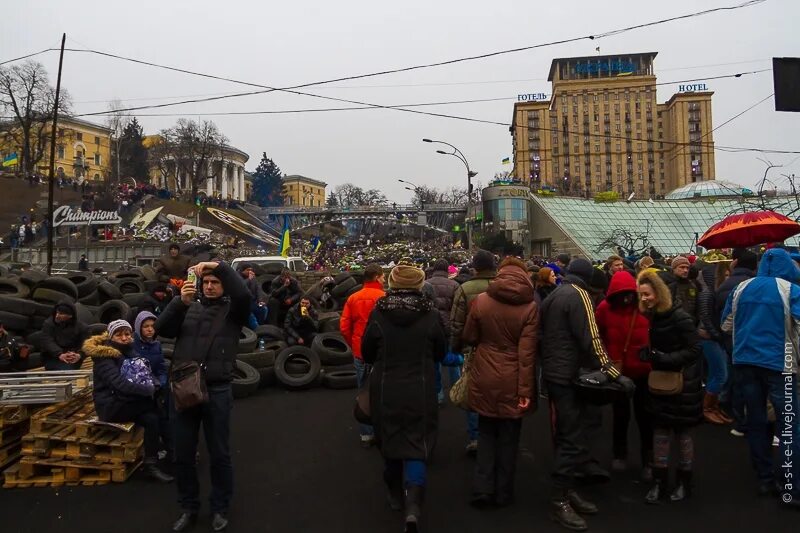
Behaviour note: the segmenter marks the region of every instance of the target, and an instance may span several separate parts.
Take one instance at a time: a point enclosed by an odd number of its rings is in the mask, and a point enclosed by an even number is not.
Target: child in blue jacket
[[[169,456],[171,457],[173,444],[172,433],[169,417],[169,406],[168,367],[163,354],[160,341],[156,340],[157,335],[154,327],[157,316],[148,311],[141,311],[135,319],[134,352],[136,356],[146,358],[150,365],[153,375],[160,385],[157,396],[159,415],[160,434],[162,442]]]

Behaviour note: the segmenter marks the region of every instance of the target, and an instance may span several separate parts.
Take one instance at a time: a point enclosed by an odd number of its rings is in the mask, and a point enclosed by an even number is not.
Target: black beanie
[[[737,262],[737,267],[744,268],[755,271],[758,265],[758,259],[756,253],[746,250],[736,256]]]
[[[58,303],[54,309],[54,313],[59,312],[70,315],[74,317],[75,311],[71,305],[64,303]]]
[[[575,258],[577,259],[572,259],[567,267],[567,273],[579,277],[588,285],[591,283],[593,272],[594,269],[589,261],[583,258]]]

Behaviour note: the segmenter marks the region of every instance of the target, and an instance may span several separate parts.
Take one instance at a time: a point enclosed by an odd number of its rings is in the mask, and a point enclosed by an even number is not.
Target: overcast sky
[[[79,3],[28,0],[3,11],[0,61],[59,44],[62,31],[67,33],[67,47],[93,49],[253,83],[279,87],[450,59],[596,33],[709,8],[738,4],[744,0],[674,0],[667,2],[632,0],[562,0],[557,2],[450,0],[392,2],[307,0],[302,2],[173,0],[126,2],[85,0]],[[492,102],[430,106],[423,110],[509,123],[519,93],[551,92],[546,79],[552,58],[591,55],[599,45],[603,54],[657,51],[656,72],[660,83],[770,68],[773,56],[800,56],[796,25],[800,15],[799,0],[769,0],[753,7],[714,14],[596,40],[554,46],[453,65],[301,89],[310,93],[384,105],[479,99],[505,99]],[[502,169],[501,160],[512,155],[511,137],[506,126],[474,123],[389,110],[374,109],[342,112],[211,117],[235,146],[251,155],[247,168],[253,171],[264,151],[288,174],[302,174],[335,185],[349,181],[365,188],[381,188],[391,200],[406,201],[411,195],[397,179],[444,188],[465,183],[464,166],[454,158],[436,154],[432,145],[421,143],[423,137],[445,140],[461,148],[483,184]],[[174,101],[186,96],[226,94],[254,90],[243,85],[201,78],[88,54],[67,53],[62,84],[70,91],[77,114],[104,110],[113,98],[133,107]],[[713,133],[716,145],[800,151],[800,113],[775,113],[773,98]],[[200,113],[344,107],[348,105],[300,95],[274,93],[136,112],[148,134],[169,126],[179,117],[197,118]],[[771,71],[760,74],[707,82],[713,96],[713,119],[716,126],[774,92]],[[800,173],[799,156],[716,152],[716,177],[752,186],[762,175],[764,166],[756,157],[768,157],[776,164],[792,164],[770,175],[780,183],[780,173]],[[38,56],[55,82],[57,53]],[[665,102],[677,89],[677,84],[659,86],[658,102]],[[148,113],[169,113],[173,116],[143,116]]]

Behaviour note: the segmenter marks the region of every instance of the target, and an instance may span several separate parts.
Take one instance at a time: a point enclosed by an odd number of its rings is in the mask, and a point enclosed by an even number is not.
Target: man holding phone
[[[292,307],[287,314],[284,324],[284,328],[287,336],[287,343],[290,345],[299,345],[310,346],[314,337],[318,332],[318,323],[316,310],[312,307],[311,302],[308,298],[302,298],[299,303]]]
[[[250,311],[250,294],[241,276],[225,263],[203,262],[192,268],[180,296],[173,299],[156,321],[155,327],[158,334],[177,338],[172,360],[175,365],[182,362],[195,361],[205,367],[205,377],[208,393],[208,402],[173,414],[177,483],[182,513],[173,526],[173,531],[180,532],[191,528],[196,521],[200,505],[196,463],[196,455],[200,426],[202,422],[206,444],[210,457],[212,530],[224,531],[228,523],[227,515],[233,491],[233,472],[229,442],[231,409],[233,405],[231,382],[241,329],[247,322]],[[202,291],[198,298],[197,284],[190,281],[196,276]]]

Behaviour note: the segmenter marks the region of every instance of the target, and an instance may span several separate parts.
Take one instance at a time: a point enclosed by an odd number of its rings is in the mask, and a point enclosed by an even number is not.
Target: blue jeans
[[[427,475],[427,471],[426,462],[419,460],[405,460],[385,459],[384,464],[384,480],[398,479],[402,475],[404,487],[415,486],[426,487]]]
[[[210,504],[211,512],[225,514],[228,510],[233,492],[233,469],[231,459],[229,442],[231,411],[233,404],[231,384],[208,386],[209,399],[208,403],[179,412],[174,411],[173,401],[173,417],[176,459],[176,477],[180,506],[185,511],[196,512],[200,507],[198,482],[196,468],[196,456],[200,426],[202,422],[205,441],[210,458],[210,469],[211,485]]]
[[[368,369],[368,365],[361,359],[354,357],[353,359],[354,365],[357,375],[357,386],[360,390],[366,377],[366,373]],[[373,426],[366,424],[359,424],[360,435],[365,436],[370,436],[374,435],[374,431]]]
[[[727,359],[727,354],[719,343],[714,340],[703,340],[702,343],[703,354],[707,365],[708,372],[706,384],[706,391],[710,394],[718,395],[722,390],[728,378]]]
[[[798,400],[796,374],[785,373],[749,365],[735,365],[739,375],[747,413],[747,436],[753,466],[761,483],[776,481],[780,487],[784,487],[789,483],[793,483],[795,490],[781,490],[782,493],[790,492],[794,498],[800,497],[800,491],[797,487],[796,480],[800,479],[800,469],[796,464],[800,455],[800,423],[797,418]],[[781,441],[778,456],[780,462],[778,472],[774,469],[772,444],[773,434],[769,429],[766,405],[768,398],[775,408],[776,416],[777,433]]]

